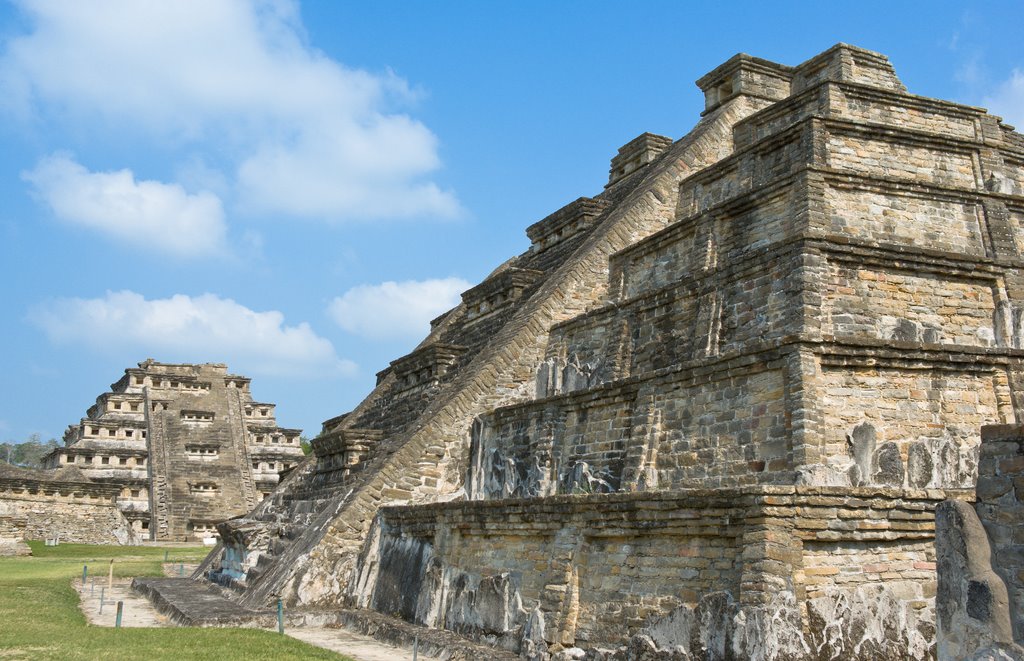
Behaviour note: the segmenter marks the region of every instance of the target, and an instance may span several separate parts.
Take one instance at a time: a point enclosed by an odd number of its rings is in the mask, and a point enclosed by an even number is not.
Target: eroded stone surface
[[[16,516],[0,516],[0,556],[18,556],[31,555],[31,550],[25,542],[26,518]]]
[[[986,533],[973,507],[967,503],[947,500],[936,509],[937,534],[936,541],[939,568],[939,579],[936,605],[939,630],[939,659],[943,661],[966,658],[995,645],[1013,646],[1014,641],[1010,615],[1011,607],[1006,586],[992,568],[992,553]]]
[[[1020,425],[987,426],[982,432],[977,499],[973,508],[963,503],[943,503],[937,512],[937,520],[940,579],[937,606],[940,625],[940,656],[944,659],[973,654],[972,658],[1018,658],[1024,655],[1024,603],[1024,515],[1024,452],[1024,428]]]

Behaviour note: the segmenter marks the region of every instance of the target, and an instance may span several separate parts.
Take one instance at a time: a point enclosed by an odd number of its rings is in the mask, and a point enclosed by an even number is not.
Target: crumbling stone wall
[[[23,517],[7,516],[0,516],[0,556],[10,556],[31,555],[31,550],[25,542],[25,536],[26,522]]]
[[[1024,554],[1024,425],[995,425],[983,427],[975,504],[951,501],[941,503],[936,510],[936,542],[939,576],[936,604],[938,627],[938,657],[940,661],[963,659],[1005,659],[1024,660]]]
[[[23,538],[35,540],[57,538],[64,542],[98,544],[134,544],[138,541],[129,523],[117,507],[117,498],[121,488],[92,482],[72,469],[57,471],[39,471],[0,466],[0,516],[19,519]]]

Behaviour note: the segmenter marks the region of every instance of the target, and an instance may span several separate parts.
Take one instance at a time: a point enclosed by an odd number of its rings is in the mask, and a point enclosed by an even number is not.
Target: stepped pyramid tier
[[[874,659],[930,658],[935,654],[934,508],[943,498],[973,498],[982,425],[1015,423],[1021,415],[1024,347],[1024,137],[982,109],[908,94],[885,56],[841,43],[794,68],[739,54],[697,81],[707,100],[697,125],[678,141],[645,132],[613,157],[607,187],[593,198],[581,198],[529,227],[530,249],[510,259],[436,321],[421,346],[380,373],[375,389],[353,411],[325,422],[312,456],[249,515],[220,525],[223,541],[197,574],[223,583],[241,607],[261,608],[279,596],[296,607],[354,606],[449,630],[540,660],[578,646],[597,659],[619,648],[673,658]]]
[[[228,373],[225,364],[167,364],[149,359],[130,369],[88,409],[87,416],[65,431],[63,447],[56,449],[45,458],[47,467],[74,466],[95,482],[121,487],[118,506],[139,534],[160,541],[215,537],[217,523],[249,511],[278,485],[280,477],[304,458],[299,442],[300,430],[280,428],[276,422],[274,405],[253,401],[249,378]]]

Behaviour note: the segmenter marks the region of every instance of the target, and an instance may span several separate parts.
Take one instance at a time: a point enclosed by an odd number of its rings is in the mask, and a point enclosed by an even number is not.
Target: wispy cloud
[[[1024,130],[1024,70],[1015,67],[1007,79],[998,84],[992,93],[984,98],[983,103],[992,113],[1003,117],[1005,121],[1015,126],[1019,130]]]
[[[390,281],[375,285],[360,285],[348,290],[341,296],[333,299],[328,308],[329,314],[342,329],[370,339],[386,339],[423,337],[430,331],[429,322],[435,317],[459,303],[461,293],[471,286],[469,282],[455,277],[450,278],[398,282]]]
[[[283,0],[182,0],[174,2],[138,2],[134,0],[97,0],[89,3],[17,0],[32,27],[30,33],[9,40],[0,59],[0,106],[23,118],[41,122],[74,118],[80,126],[124,127],[151,137],[157,145],[178,144],[186,150],[211,154],[212,164],[193,154],[179,170],[193,189],[222,190],[226,171],[232,195],[253,213],[311,217],[332,220],[408,217],[453,217],[461,212],[456,196],[428,178],[440,166],[437,138],[425,125],[404,113],[417,99],[405,81],[388,72],[374,73],[347,67],[306,44],[296,3]]]
[[[308,324],[285,325],[283,313],[276,311],[254,311],[232,300],[206,294],[195,297],[179,294],[169,298],[148,300],[140,294],[128,290],[106,293],[105,297],[92,299],[74,298],[56,299],[39,304],[28,313],[29,320],[44,331],[51,341],[65,345],[82,345],[98,351],[110,352],[131,349],[166,360],[227,362],[232,368],[246,373],[293,376],[312,375],[353,375],[357,369],[354,362],[338,358],[331,342],[317,335]]]
[[[200,256],[225,252],[226,225],[220,199],[207,191],[189,195],[181,185],[144,180],[140,181],[127,169],[114,172],[90,172],[66,154],[57,154],[42,159],[33,170],[24,172],[21,176],[32,185],[35,195],[49,206],[57,217],[69,223],[97,230],[119,240],[178,256]]]

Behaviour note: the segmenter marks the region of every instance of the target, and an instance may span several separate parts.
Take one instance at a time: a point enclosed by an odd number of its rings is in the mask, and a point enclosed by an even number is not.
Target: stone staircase
[[[337,489],[311,489],[303,483],[310,481],[316,475],[311,469],[294,476],[296,482],[289,490],[279,489],[269,496],[252,512],[244,519],[229,521],[226,526],[238,525],[238,530],[251,534],[256,530],[259,540],[254,546],[251,542],[246,546],[259,555],[255,564],[248,567],[245,574],[245,580],[241,580],[222,570],[209,571],[209,568],[201,568],[201,572],[216,583],[240,592],[260,582],[265,573],[285,556],[294,544],[330,504],[337,493]]]
[[[147,437],[149,455],[148,470],[152,480],[152,493],[150,506],[151,516],[151,532],[154,539],[167,539],[170,535],[170,486],[167,479],[168,469],[168,462],[164,422],[161,416],[153,414]],[[144,406],[151,407],[151,401],[147,395]]]
[[[260,502],[259,494],[252,471],[252,459],[244,433],[230,436],[228,440],[233,444],[235,453],[240,456],[240,460],[234,465],[238,466],[242,483],[242,493],[247,509],[251,511]],[[243,406],[240,393],[236,393],[235,399],[231,400],[230,413],[234,427],[245,430],[245,422],[243,412]]]

